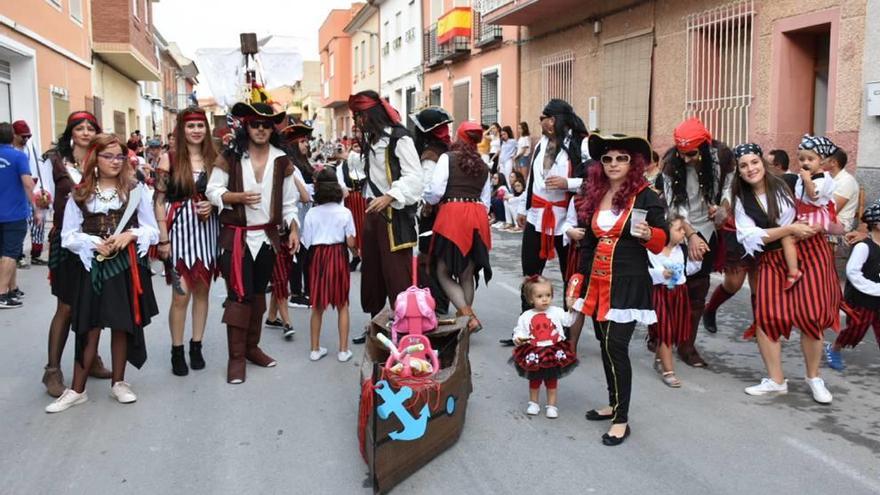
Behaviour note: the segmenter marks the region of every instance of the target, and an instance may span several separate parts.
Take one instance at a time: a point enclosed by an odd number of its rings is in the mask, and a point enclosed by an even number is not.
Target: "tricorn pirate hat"
[[[244,122],[263,119],[270,120],[277,125],[282,123],[286,116],[285,111],[275,112],[270,105],[263,103],[252,103],[238,102],[232,108],[231,112],[232,116],[240,119]]]

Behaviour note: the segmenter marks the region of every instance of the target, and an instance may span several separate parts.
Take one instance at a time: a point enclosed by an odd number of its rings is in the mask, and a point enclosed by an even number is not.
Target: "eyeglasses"
[[[125,161],[127,157],[125,154],[117,154],[115,155],[111,153],[98,153],[97,156],[106,160],[111,161]]]
[[[253,129],[262,128],[267,130],[271,130],[274,128],[274,124],[270,121],[266,120],[254,120],[249,123],[248,126]]]
[[[624,154],[620,154],[615,156],[611,155],[603,155],[600,159],[603,164],[611,164],[612,162],[623,163],[629,163],[631,159],[630,155]]]

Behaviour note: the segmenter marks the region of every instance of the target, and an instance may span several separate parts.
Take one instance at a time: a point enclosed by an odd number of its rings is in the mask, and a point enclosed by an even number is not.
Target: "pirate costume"
[[[127,332],[127,361],[139,369],[147,359],[143,330],[159,312],[153,292],[147,254],[149,246],[158,242],[158,229],[152,207],[152,194],[143,184],[137,184],[124,193],[116,190],[97,191],[81,204],[71,197],[66,204],[61,232],[61,246],[69,251],[73,259],[77,261],[75,279],[79,285],[71,300],[72,312],[72,329],[76,337],[76,360],[81,363],[90,330],[107,328]],[[108,257],[95,256],[95,247],[116,232],[130,231],[136,238],[128,247]]]
[[[276,253],[287,248],[279,233],[286,227],[296,228],[298,194],[293,180],[294,166],[284,151],[270,144],[261,182],[257,181],[250,155],[246,150],[230,149],[218,158],[208,183],[206,193],[208,198],[220,211],[221,230],[219,240],[222,251],[219,262],[221,273],[226,281],[228,293],[223,318],[227,331],[229,358],[226,381],[233,384],[245,382],[245,359],[264,367],[276,366],[276,361],[262,351],[259,346],[266,303],[265,293],[277,259]],[[283,112],[273,113],[269,105],[238,103],[232,108],[232,115],[242,120],[245,124],[255,121],[269,121],[278,126],[286,116]],[[237,193],[247,191],[260,191],[261,202],[255,205],[225,204],[222,197],[226,192]]]
[[[303,225],[302,236],[303,247],[308,249],[312,262],[309,274],[311,289],[311,303],[314,308],[322,310],[330,306],[337,308],[349,305],[350,275],[346,238],[356,236],[355,224],[351,212],[339,203],[331,202],[312,207],[306,215]]]
[[[690,304],[686,285],[687,277],[699,271],[701,267],[701,261],[689,260],[686,245],[674,246],[668,257],[660,253],[647,252],[650,265],[649,272],[653,282],[652,300],[657,322],[648,327],[649,334],[659,342],[671,347],[686,341],[690,338],[691,327],[690,322]],[[673,278],[666,278],[663,273],[667,271],[675,271]]]
[[[285,300],[293,294],[289,304],[296,307],[309,307],[311,303],[310,298],[310,279],[309,275],[310,259],[309,252],[304,249],[294,255],[285,250],[278,252],[271,283],[273,297],[277,300]],[[288,156],[294,164],[294,180],[302,183],[310,197],[300,199],[297,218],[298,224],[302,225],[305,217],[311,206],[311,198],[314,194],[314,174],[312,169],[297,166],[291,154],[291,149],[298,146],[301,141],[310,139],[313,128],[307,125],[298,123],[287,126],[279,131],[282,138],[282,142],[288,149]],[[283,229],[281,233],[282,238],[289,234],[289,229]]]
[[[204,170],[192,172],[194,186],[190,191],[185,185],[174,180],[174,171],[177,166],[175,153],[168,153],[170,167],[168,171],[157,168],[158,179],[156,183],[157,191],[163,193],[166,201],[166,222],[171,249],[170,264],[187,286],[192,287],[200,283],[209,286],[219,273],[217,261],[219,253],[217,243],[220,228],[218,215],[215,209],[205,220],[197,215],[196,203],[207,200],[206,192],[208,181],[208,175]],[[197,121],[207,122],[206,114],[199,112],[184,113],[182,118],[184,122]],[[166,280],[171,283],[173,274],[166,270]]]
[[[388,301],[392,306],[398,294],[409,286],[412,278],[411,269],[412,249],[417,243],[415,220],[417,204],[423,192],[423,173],[413,141],[406,129],[400,125],[400,115],[383,99],[362,92],[349,97],[349,108],[356,114],[381,106],[393,125],[384,129],[381,136],[362,150],[366,177],[364,193],[368,204],[376,198],[387,195],[393,199],[384,211],[367,214],[364,221],[361,256],[362,262],[361,304],[364,311],[374,315],[378,314]]]
[[[808,196],[803,178],[798,175],[794,190],[797,218],[811,225],[820,225],[826,232],[830,224],[837,222],[834,195],[836,185],[831,175],[825,172],[819,172],[810,176],[817,196],[815,199]],[[806,150],[815,152],[822,159],[826,159],[835,153],[838,149],[829,138],[818,136],[804,135],[797,150]]]
[[[580,244],[581,258],[578,273],[569,282],[569,286],[585,288],[583,305],[580,311],[592,320],[600,345],[612,413],[608,418],[617,424],[627,423],[631,389],[632,375],[628,347],[636,322],[648,325],[657,323],[657,316],[653,308],[651,279],[647,251],[662,252],[667,240],[667,226],[664,206],[657,194],[644,183],[636,194],[630,198],[625,208],[620,211],[596,209],[591,218],[578,218],[586,233]],[[593,134],[588,139],[590,156],[602,156],[610,149],[621,149],[648,159],[651,155],[650,145],[642,138],[619,136],[604,138]],[[631,236],[631,213],[634,208],[647,210],[646,220],[653,234],[647,241]],[[575,291],[576,297],[584,289]]]
[[[561,143],[542,136],[533,153],[526,187],[525,200],[520,205],[516,216],[526,216],[526,224],[523,231],[521,254],[523,276],[541,274],[547,261],[558,255],[561,272],[564,276],[567,271],[568,251],[568,241],[564,233],[565,218],[572,195],[581,188],[589,154],[586,136],[569,131]],[[578,119],[569,103],[554,98],[547,104],[542,113],[549,117]],[[545,179],[551,177],[562,177],[567,179],[567,189],[551,189],[546,187]],[[522,298],[522,310],[527,309],[527,302]]]
[[[557,380],[571,372],[578,364],[578,357],[565,337],[564,328],[572,325],[576,317],[574,311],[566,311],[559,307],[551,306],[544,311],[526,310],[519,318],[513,332],[513,338],[527,343],[517,346],[513,351],[512,362],[519,375],[530,381],[530,388],[538,388],[541,382],[545,383],[548,389],[555,389]]]

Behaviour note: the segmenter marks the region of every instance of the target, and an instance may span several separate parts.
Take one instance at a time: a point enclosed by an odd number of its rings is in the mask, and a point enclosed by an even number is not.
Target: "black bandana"
[[[823,158],[827,158],[836,152],[838,148],[829,138],[822,136],[813,136],[806,134],[802,138],[801,142],[798,147],[799,150],[808,150],[813,151]]]
[[[880,200],[876,200],[868,206],[865,209],[862,216],[862,221],[867,224],[876,224],[880,223]]]
[[[733,153],[736,160],[738,161],[742,156],[750,154],[754,154],[760,157],[763,157],[763,152],[761,148],[758,144],[752,143],[746,143],[738,145],[734,148]]]

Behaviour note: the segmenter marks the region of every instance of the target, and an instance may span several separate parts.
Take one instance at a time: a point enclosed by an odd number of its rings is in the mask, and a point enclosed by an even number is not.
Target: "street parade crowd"
[[[492,279],[492,229],[521,235],[521,315],[503,330],[501,344],[514,346],[509,361],[528,383],[527,415],[541,414],[540,389],[546,388],[545,417],[556,418],[558,381],[577,365],[577,350],[584,323],[590,321],[600,348],[608,395],[585,419],[611,422],[602,444],[616,446],[628,438],[632,375],[629,348],[636,324],[646,325],[659,379],[669,387],[680,387],[675,358],[692,367],[708,367],[695,345],[699,327],[717,333],[717,311],[749,280],[753,318],[744,335],[756,339],[767,376],[744,391],[753,396],[788,393],[780,341],[799,329],[808,385],[816,403],[831,404],[832,396],[820,375],[820,362],[843,371],[843,350],[858,345],[871,325],[880,340],[880,203],[861,204],[858,182],[846,171],[847,154],[827,137],[806,135],[791,145],[796,164],[783,149],[765,151],[758,143],[721,143],[694,117],[675,127],[673,148],[655,151],[644,137],[590,133],[568,102],[552,98],[539,116],[540,136],[533,140],[527,121],[516,126],[455,122],[444,108],[429,107],[405,119],[373,90],[350,96],[355,135],[329,143],[315,137],[309,123],[292,121],[268,104],[239,102],[231,110],[233,124],[222,139],[213,138],[207,114],[195,106],[179,112],[173,134],[143,140],[136,132],[126,141],[105,132],[92,112],[73,111],[54,147],[42,155],[32,143],[27,122],[0,123],[0,308],[14,309],[24,305],[14,275],[30,231],[30,264],[48,264],[50,289],[57,302],[48,332],[47,359],[42,380],[54,400],[45,410],[54,414],[87,401],[87,378],[111,379],[111,395],[122,404],[138,400],[126,377],[126,362],[140,369],[147,359],[144,330],[159,313],[152,276],[161,272],[172,295],[167,309],[172,373],[179,376],[207,367],[201,350],[207,324],[210,286],[221,275],[228,291],[222,308],[228,349],[227,382],[244,383],[249,363],[266,368],[278,363],[260,347],[263,327],[280,328],[288,339],[295,334],[287,307],[311,308],[309,358],[315,362],[329,353],[320,343],[324,313],[331,307],[338,313],[338,362],[352,359],[351,343],[364,343],[364,334],[350,339],[350,272],[361,270],[360,308],[374,318],[412,283],[414,265],[419,286],[430,288],[438,313],[464,317],[470,334],[484,328],[474,309],[476,288]],[[66,381],[60,361],[70,334],[75,342],[72,379]],[[546,263],[556,258],[564,283],[560,288],[543,276]],[[103,329],[110,329],[110,369],[97,353]],[[710,293],[710,273],[723,272],[723,282]],[[833,342],[823,342],[826,328],[838,333]],[[188,314],[192,331],[184,336]]]

